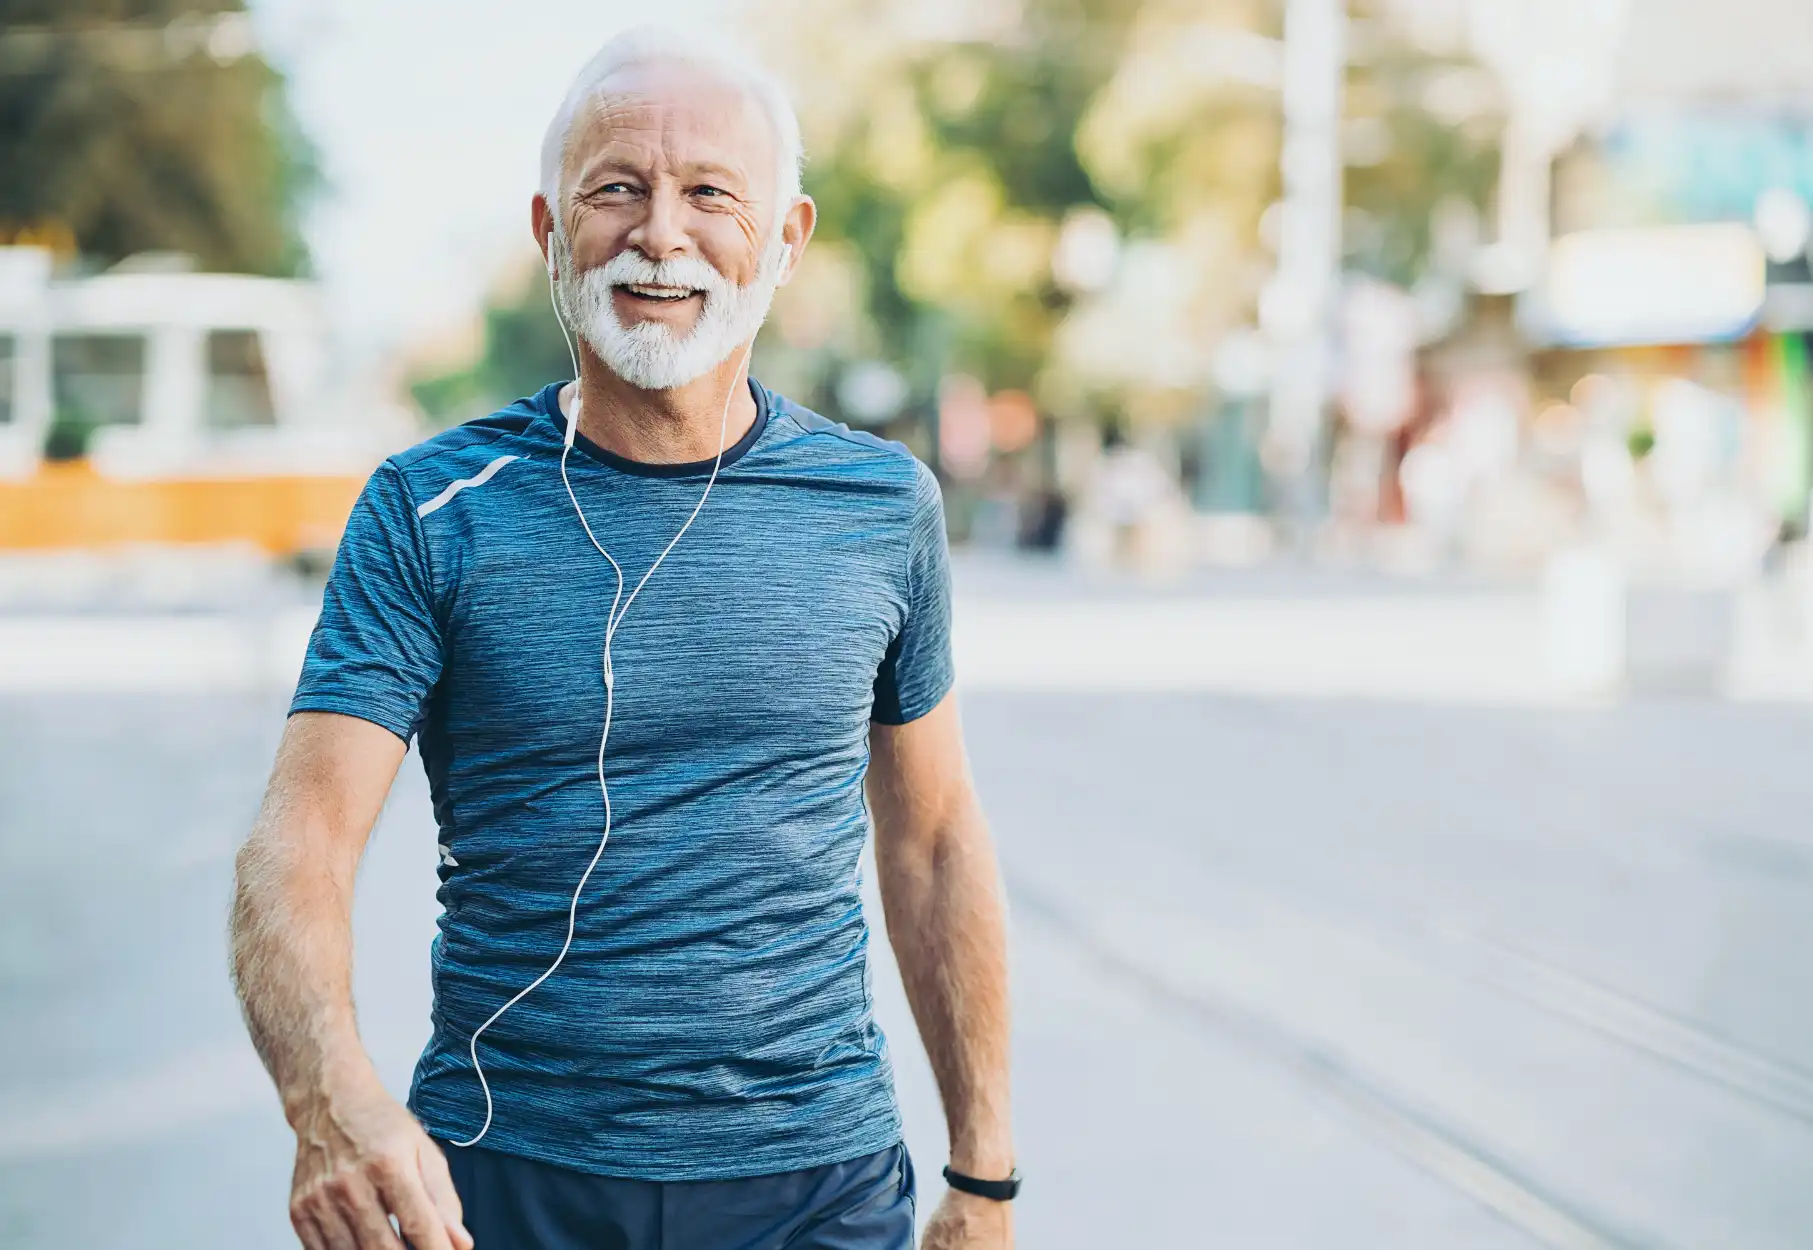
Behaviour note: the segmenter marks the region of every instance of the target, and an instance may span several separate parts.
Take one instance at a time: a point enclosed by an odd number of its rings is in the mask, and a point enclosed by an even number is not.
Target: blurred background
[[[1766,1248],[1813,1247],[1813,568],[1806,535],[1813,470],[1813,9],[1791,0],[670,0],[656,13],[615,0],[0,0],[0,1105],[0,1245],[30,1249],[284,1247],[290,1141],[228,991],[223,931],[233,852],[250,825],[341,523],[381,457],[568,374],[527,223],[540,134],[577,66],[614,30],[651,19],[746,37],[790,82],[803,117],[820,230],[758,344],[757,376],[830,417],[906,442],[942,479],[956,561],[958,664],[976,772],[1000,842],[1014,916],[1023,1246]],[[419,764],[408,763],[373,843],[357,907],[363,1035],[399,1093],[426,1033],[435,836]],[[937,1101],[883,943],[876,978],[928,1197],[944,1153]]]

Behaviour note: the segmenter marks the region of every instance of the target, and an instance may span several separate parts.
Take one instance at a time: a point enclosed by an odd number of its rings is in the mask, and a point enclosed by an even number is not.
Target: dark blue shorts
[[[487,1150],[442,1144],[477,1250],[913,1250],[916,1180],[904,1143],[858,1159],[799,1171],[723,1181],[654,1182],[598,1176]]]

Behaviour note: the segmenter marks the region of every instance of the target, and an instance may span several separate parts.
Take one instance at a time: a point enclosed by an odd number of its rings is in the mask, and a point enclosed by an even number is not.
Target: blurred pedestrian
[[[1152,575],[1179,573],[1188,561],[1189,508],[1175,474],[1167,469],[1149,449],[1129,441],[1118,422],[1110,424],[1104,433],[1102,454],[1084,498],[1084,515],[1078,528],[1078,553],[1086,561]]]
[[[583,70],[549,129],[532,219],[565,320],[578,336],[578,376],[391,458],[374,473],[347,526],[258,824],[239,859],[234,968],[248,1023],[298,1138],[291,1219],[310,1250],[400,1246],[417,1250],[903,1248],[912,1245],[915,1195],[884,1042],[872,1014],[857,864],[872,813],[888,930],[948,1114],[951,1190],[925,1231],[928,1248],[1009,1247],[1016,1176],[1009,1130],[1004,916],[994,853],[964,762],[950,663],[948,562],[937,483],[902,447],[835,425],[747,379],[747,354],[772,298],[811,239],[815,207],[799,190],[799,127],[783,95],[753,66],[674,38],[640,31],[610,42]],[[357,861],[412,737],[420,744],[440,830],[440,933],[433,950],[434,1028],[404,1109],[385,1092],[358,1038],[350,989],[350,904]]]

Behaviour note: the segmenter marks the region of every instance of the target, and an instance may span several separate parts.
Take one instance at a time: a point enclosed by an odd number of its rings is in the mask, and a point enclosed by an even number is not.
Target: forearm
[[[237,859],[237,887],[232,919],[232,951],[235,982],[252,1040],[272,1077],[291,1121],[335,1088],[376,1079],[358,1037],[351,991],[351,871],[324,850],[331,840],[319,833],[320,815],[275,793]]]
[[[951,1165],[959,1171],[986,1177],[1004,1176],[1014,1164],[1010,1118],[1009,1044],[1010,1022],[1004,903],[996,860],[979,810],[960,812],[928,836],[910,839],[878,839],[878,864],[888,931],[910,1003],[939,1087],[950,1136]]]

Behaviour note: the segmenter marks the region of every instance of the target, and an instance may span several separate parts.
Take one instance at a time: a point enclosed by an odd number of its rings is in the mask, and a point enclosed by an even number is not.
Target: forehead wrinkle
[[[774,166],[766,181],[775,181],[781,142],[760,101],[751,90],[681,64],[650,63],[623,67],[604,81],[627,78],[631,83],[596,94],[586,103],[583,122],[570,128],[565,164],[582,172],[594,163],[589,159],[574,160],[576,150],[588,144],[607,147],[614,139],[608,135],[592,140],[604,128],[644,132],[654,161],[666,168],[683,170],[712,166],[741,178],[749,199],[771,198],[779,187],[768,188],[768,197],[758,196],[761,184],[755,171],[765,165]],[[736,108],[727,145],[712,133],[721,131],[700,106],[713,96],[734,98]],[[706,148],[686,162],[667,162],[666,154],[689,146]],[[758,149],[751,158],[746,149],[752,142]]]

